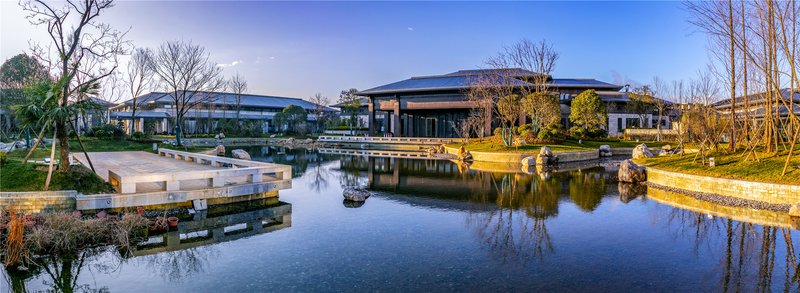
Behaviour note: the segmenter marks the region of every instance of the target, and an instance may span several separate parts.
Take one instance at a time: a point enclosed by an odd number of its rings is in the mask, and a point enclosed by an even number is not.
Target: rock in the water
[[[522,166],[524,167],[531,166],[535,166],[536,164],[536,162],[535,157],[531,156],[530,156],[523,158],[521,161]]]
[[[535,163],[537,165],[550,165],[550,157],[542,154],[543,153],[541,153],[536,156]]]
[[[551,150],[548,146],[543,146],[540,150],[539,155],[543,155],[548,157],[552,157],[553,155],[553,154]]]
[[[618,184],[618,190],[620,195],[620,199],[623,203],[627,203],[636,198],[646,193],[646,185],[638,184],[626,183],[622,182]]]
[[[622,182],[637,183],[646,181],[646,172],[644,166],[640,166],[629,159],[624,161],[620,164],[620,168],[618,172],[618,180]]]
[[[601,145],[599,148],[599,155],[602,157],[610,157],[614,154],[612,154],[611,147],[608,145]]]
[[[226,153],[226,149],[225,149],[224,145],[217,145],[215,149],[215,153],[218,155],[224,155]]]
[[[367,198],[371,196],[370,192],[362,188],[347,187],[343,191],[343,195],[345,199],[349,201],[362,202],[366,200]]]
[[[249,153],[242,149],[236,149],[232,151],[232,156],[235,158],[245,160],[252,160],[252,159]]]
[[[364,205],[365,202],[361,201],[352,201],[345,199],[343,201],[343,206],[347,208],[358,208]]]
[[[646,144],[641,144],[639,145],[638,145],[633,149],[632,156],[633,159],[648,158],[650,158],[654,157],[653,153],[649,150]]]

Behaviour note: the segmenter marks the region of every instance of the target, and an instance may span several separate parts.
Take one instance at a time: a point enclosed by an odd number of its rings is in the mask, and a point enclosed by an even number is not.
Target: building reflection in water
[[[546,225],[548,220],[557,217],[561,201],[570,201],[584,212],[593,212],[600,204],[604,196],[619,196],[620,202],[626,203],[648,192],[647,200],[659,201],[658,209],[669,214],[663,225],[677,237],[691,238],[696,252],[706,248],[711,255],[721,255],[718,271],[712,273],[721,279],[712,281],[707,289],[738,292],[747,291],[771,291],[775,274],[780,274],[781,286],[786,291],[800,291],[796,245],[798,223],[785,214],[721,206],[689,199],[683,199],[639,186],[614,182],[615,172],[596,165],[583,168],[577,167],[551,172],[514,173],[477,171],[462,168],[453,162],[383,158],[346,157],[340,164],[347,185],[360,184],[378,192],[376,196],[411,204],[443,209],[453,209],[468,212],[467,223],[481,243],[502,260],[517,262],[542,259],[556,250]]]
[[[42,280],[43,284],[55,292],[96,291],[108,291],[103,288],[95,288],[88,284],[80,284],[78,276],[82,274],[111,274],[120,268],[122,264],[131,260],[141,261],[153,272],[171,281],[181,280],[203,271],[217,254],[212,244],[235,240],[291,227],[291,204],[280,202],[275,197],[260,200],[231,204],[210,206],[208,210],[194,215],[194,220],[179,222],[177,230],[151,237],[148,241],[143,243],[129,256],[123,256],[113,247],[85,249],[73,257],[59,257],[49,256],[35,259],[35,265],[28,267],[28,271],[11,271],[8,276],[12,292],[28,292],[26,284],[34,280]]]

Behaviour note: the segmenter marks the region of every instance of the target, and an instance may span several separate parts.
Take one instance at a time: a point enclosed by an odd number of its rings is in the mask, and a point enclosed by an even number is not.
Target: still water
[[[227,214],[221,209],[208,211],[210,220],[194,223],[193,228],[173,237],[168,247],[145,247],[133,257],[121,258],[113,251],[86,252],[74,260],[53,260],[27,274],[9,276],[4,270],[3,290],[58,290],[129,292],[255,292],[320,291],[785,291],[798,292],[800,234],[792,228],[792,220],[784,215],[728,208],[699,203],[678,195],[652,191],[647,195],[632,194],[611,180],[615,171],[604,162],[578,166],[566,166],[557,172],[539,174],[470,170],[446,161],[436,161],[328,156],[305,150],[254,147],[247,149],[255,159],[293,165],[293,189],[280,192],[280,202],[269,202]],[[376,193],[360,207],[342,202],[342,186],[363,185]]]

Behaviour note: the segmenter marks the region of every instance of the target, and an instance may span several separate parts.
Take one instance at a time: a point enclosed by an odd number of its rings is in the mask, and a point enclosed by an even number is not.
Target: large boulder
[[[217,145],[215,149],[215,154],[218,155],[224,155],[226,152],[225,146],[223,145]]]
[[[610,157],[614,154],[612,154],[611,147],[608,145],[601,145],[599,148],[599,155],[602,157]]]
[[[618,180],[622,182],[637,183],[646,181],[646,172],[644,166],[640,166],[629,159],[622,162],[619,169],[618,174]]]
[[[647,158],[651,158],[655,155],[648,149],[647,145],[643,143],[643,144],[638,145],[633,149],[632,156],[633,159]]]
[[[535,166],[536,164],[536,162],[535,157],[531,156],[527,156],[521,160],[521,163],[523,167]]]
[[[627,203],[640,196],[646,194],[646,185],[629,183],[622,182],[618,184],[618,190],[620,195],[620,199],[623,203]]]
[[[539,155],[548,156],[546,157],[551,157],[553,156],[553,152],[551,150],[548,146],[543,146],[540,150]]]
[[[790,206],[789,212],[789,216],[794,217],[800,217],[800,204],[794,204]]]
[[[343,190],[343,195],[345,199],[345,200],[359,202],[364,202],[367,198],[371,196],[370,192],[362,188],[350,187],[348,187]]]
[[[248,160],[252,160],[252,159],[249,153],[246,151],[242,149],[234,149],[232,152],[232,156],[237,159]]]

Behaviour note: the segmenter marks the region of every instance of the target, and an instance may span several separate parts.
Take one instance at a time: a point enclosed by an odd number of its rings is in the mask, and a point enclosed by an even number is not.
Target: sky
[[[689,16],[680,2],[344,2],[289,2],[135,1],[119,1],[98,19],[120,30],[129,30],[127,37],[137,47],[156,47],[164,41],[183,40],[204,46],[227,77],[239,73],[247,80],[249,93],[304,98],[321,93],[335,103],[341,90],[352,88],[363,90],[415,76],[442,74],[485,66],[484,61],[495,55],[504,47],[525,38],[535,41],[548,40],[561,55],[552,74],[556,78],[592,78],[618,84],[646,84],[655,76],[667,81],[691,78],[708,63],[707,38],[686,22]],[[0,0],[0,61],[30,49],[29,41],[44,43],[48,41],[45,28],[30,25],[17,1]]]

